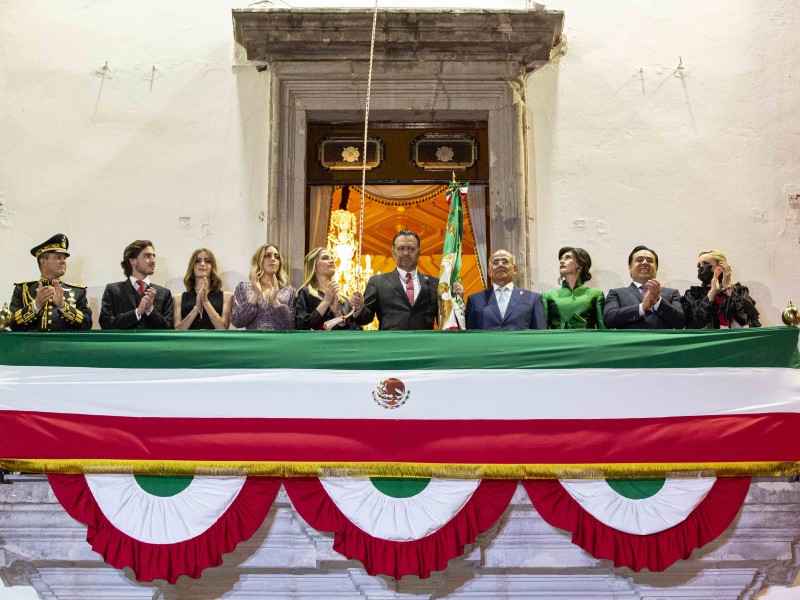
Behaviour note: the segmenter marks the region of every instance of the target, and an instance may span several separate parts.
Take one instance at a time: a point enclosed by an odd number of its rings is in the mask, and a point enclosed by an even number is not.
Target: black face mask
[[[713,278],[713,268],[709,265],[705,265],[698,267],[698,278],[704,286],[709,286]]]

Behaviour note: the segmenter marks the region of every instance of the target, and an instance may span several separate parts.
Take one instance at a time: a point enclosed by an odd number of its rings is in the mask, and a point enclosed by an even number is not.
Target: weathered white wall
[[[602,289],[627,284],[626,256],[633,244],[652,244],[661,255],[661,281],[683,290],[694,281],[694,262],[698,250],[721,247],[760,304],[764,325],[775,325],[788,297],[800,303],[800,214],[788,207],[788,194],[800,193],[800,4],[794,0],[703,2],[593,2],[560,0],[547,7],[566,11],[567,52],[559,59],[527,79],[532,147],[530,172],[539,263],[533,275],[539,289],[555,286],[557,249],[565,243],[589,249],[595,261],[595,286]],[[67,280],[89,283],[95,309],[105,283],[122,277],[118,264],[125,243],[144,236],[155,242],[160,261],[154,280],[177,291],[191,250],[202,245],[215,250],[229,289],[245,274],[252,249],[263,241],[265,228],[258,214],[265,208],[268,105],[267,75],[232,66],[233,47],[230,8],[250,3],[215,0],[107,0],[103,2],[0,0],[0,300],[9,299],[13,282],[37,274],[27,249],[58,231],[68,234],[73,244]],[[371,6],[371,2],[323,2],[291,2],[295,6]],[[452,0],[438,6],[481,6],[489,3]],[[423,0],[380,5],[432,7]],[[508,0],[491,6],[521,8],[523,3]],[[681,77],[676,76],[679,55],[685,66]]]
[[[632,246],[650,244],[660,255],[660,280],[682,292],[696,281],[696,256],[702,250],[717,248],[726,253],[740,279],[749,286],[767,325],[778,325],[788,299],[800,299],[800,210],[789,210],[788,195],[800,192],[800,3],[792,1],[747,2],[585,2],[564,0],[547,4],[566,13],[567,51],[557,62],[530,76],[527,88],[535,156],[530,163],[535,176],[539,267],[533,274],[540,287],[554,286],[557,275],[556,253],[562,245],[579,245],[591,252],[595,265],[594,286],[604,290],[629,283],[625,261]],[[684,70],[676,71],[681,56]]]
[[[787,298],[800,302],[800,212],[789,209],[788,194],[800,192],[800,35],[800,4],[792,0],[700,2],[588,2],[559,0],[547,7],[566,11],[567,50],[560,59],[527,78],[532,153],[529,161],[537,263],[532,276],[538,290],[555,287],[557,249],[566,243],[584,246],[594,256],[595,286],[602,289],[627,284],[626,256],[635,244],[650,244],[661,254],[661,282],[683,290],[694,281],[696,252],[713,247],[722,249],[758,301],[766,324],[777,325]],[[0,5],[0,61],[3,84],[0,99],[0,232],[3,258],[0,264],[0,299],[10,298],[12,282],[37,274],[28,248],[58,231],[69,235],[73,251],[67,279],[87,283],[96,308],[105,283],[122,278],[118,263],[124,245],[140,236],[154,240],[160,260],[154,280],[178,291],[190,252],[201,244],[216,251],[229,290],[246,274],[251,250],[264,240],[265,225],[258,217],[266,205],[268,75],[232,65],[233,45],[230,9],[248,1],[30,2],[7,0]],[[291,2],[292,6],[342,6],[337,2]],[[381,6],[428,6],[425,2],[381,2]],[[507,0],[493,7],[522,8],[523,2]],[[676,72],[680,55],[685,67],[680,77]],[[453,0],[439,6],[468,6]],[[372,6],[367,1],[344,4]]]
[[[249,69],[232,69],[233,42],[230,1],[146,2],[27,2],[16,0],[0,4],[0,62],[3,81],[0,96],[0,240],[0,300],[10,300],[13,281],[37,276],[38,270],[28,249],[59,231],[70,237],[72,255],[65,280],[89,284],[95,310],[106,282],[122,280],[120,261],[124,245],[139,237],[153,240],[159,258],[154,281],[180,291],[189,256],[196,247],[206,246],[215,251],[229,290],[246,274],[253,249],[264,240],[265,227],[257,215],[265,206],[263,174],[266,161],[266,76]]]

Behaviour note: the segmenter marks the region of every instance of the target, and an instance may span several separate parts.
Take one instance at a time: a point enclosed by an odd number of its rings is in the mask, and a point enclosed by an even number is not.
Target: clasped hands
[[[203,313],[203,309],[209,305],[208,294],[208,277],[201,277],[201,285],[199,290],[197,294],[195,306],[201,316]]]
[[[341,310],[337,299],[340,289],[340,284],[335,281],[330,281],[324,291],[324,296],[321,304],[327,309],[329,308],[336,317],[341,317]]]
[[[646,311],[655,305],[660,300],[661,288],[660,283],[655,279],[651,279],[642,284],[641,288],[644,293],[642,304],[642,309]]]
[[[324,291],[324,295],[323,300],[320,306],[324,309],[330,308],[331,311],[336,317],[325,323],[325,328],[329,329],[344,321],[353,314],[358,312],[363,308],[364,304],[363,294],[356,290],[350,298],[350,312],[346,314],[342,314],[338,299],[341,288],[339,282],[331,281]]]
[[[49,300],[60,310],[63,310],[65,305],[63,289],[59,280],[53,280],[52,285],[44,286],[39,286],[36,291],[36,296],[34,300],[34,304],[37,312],[41,310]]]
[[[151,287],[148,287],[145,292],[136,310],[137,317],[140,317],[146,314],[148,315],[152,312],[154,305],[155,289]]]
[[[259,303],[259,299],[263,298],[266,303],[276,308],[281,306],[277,299],[279,288],[276,282],[269,280],[262,284],[255,272],[250,274],[250,282],[253,288],[253,293],[248,300],[251,304],[256,305]]]
[[[730,265],[726,262],[720,261],[714,268],[711,283],[711,288],[708,294],[709,301],[713,302],[719,291],[724,291],[727,293],[731,287],[731,278],[732,270]],[[720,284],[720,276],[722,276],[722,280]]]

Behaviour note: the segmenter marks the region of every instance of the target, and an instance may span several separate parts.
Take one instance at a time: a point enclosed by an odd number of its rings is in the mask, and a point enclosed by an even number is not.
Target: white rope
[[[363,234],[364,213],[366,193],[365,186],[367,155],[368,129],[370,104],[371,86],[373,67],[374,49],[378,9],[378,0],[375,0],[373,16],[370,52],[365,111],[362,165],[362,181],[359,217],[358,238],[356,262],[357,268],[356,272],[360,280],[362,271],[361,264],[362,238]]]

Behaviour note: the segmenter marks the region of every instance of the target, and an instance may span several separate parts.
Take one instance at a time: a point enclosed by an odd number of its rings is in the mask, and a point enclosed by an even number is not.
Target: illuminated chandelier
[[[363,255],[363,266],[357,264],[357,246],[356,239],[357,229],[356,214],[341,208],[330,213],[327,242],[329,248],[335,259],[336,272],[334,279],[339,283],[342,294],[349,298],[356,291],[362,291],[368,280],[374,272],[371,266],[371,255]]]

